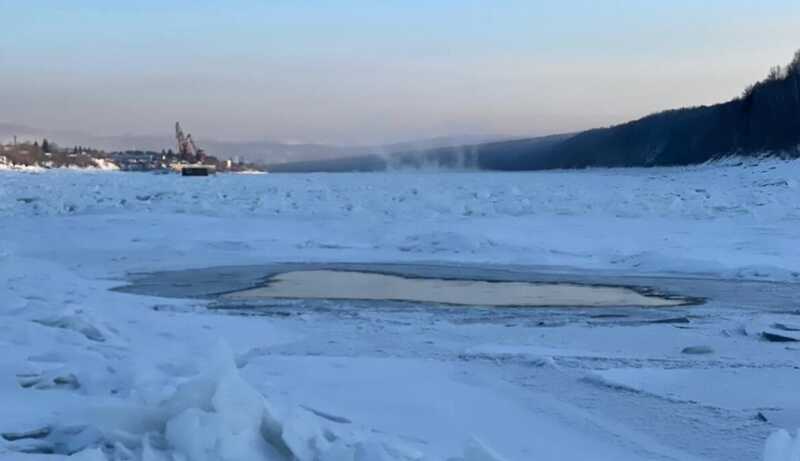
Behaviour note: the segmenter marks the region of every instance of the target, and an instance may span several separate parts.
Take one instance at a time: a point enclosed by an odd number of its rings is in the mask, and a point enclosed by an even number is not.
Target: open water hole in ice
[[[336,270],[297,270],[272,275],[263,286],[229,293],[222,297],[226,300],[251,301],[269,299],[314,299],[383,300],[434,303],[467,306],[540,307],[566,307],[570,306],[593,307],[626,306],[655,307],[666,307],[682,305],[686,300],[658,296],[641,292],[629,287],[540,282],[464,280],[412,277],[369,272]]]

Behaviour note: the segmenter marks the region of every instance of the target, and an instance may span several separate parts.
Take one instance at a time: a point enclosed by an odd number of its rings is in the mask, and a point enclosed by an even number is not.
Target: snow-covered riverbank
[[[46,162],[43,164],[16,164],[11,162],[5,157],[0,154],[0,172],[5,171],[16,172],[41,173],[55,168],[65,170],[89,172],[94,171],[119,171],[120,169],[116,164],[109,160],[102,158],[92,158],[93,166],[82,166],[72,165],[55,167],[52,162]]]
[[[791,293],[800,276],[800,162],[766,161],[669,169],[600,170],[514,174],[228,175],[200,178],[121,173],[97,175],[70,171],[0,172],[0,390],[1,459],[57,459],[41,453],[78,453],[86,459],[192,459],[251,459],[256,452],[266,459],[442,459],[459,456],[471,461],[506,459],[758,459],[767,435],[780,427],[800,427],[792,383],[800,384],[798,350],[793,344],[764,341],[759,332],[782,324],[791,336],[799,306]],[[668,313],[667,318],[686,318],[688,323],[645,322],[626,310],[629,324],[545,310],[519,319],[488,312],[475,318],[446,317],[423,309],[404,312],[349,307],[253,317],[206,312],[205,301],[167,299],[111,292],[128,273],[280,261],[484,263],[549,267],[549,271],[724,278],[742,281],[742,295]],[[776,283],[780,290],[763,289],[763,304],[747,283]],[[707,392],[710,381],[720,392]]]

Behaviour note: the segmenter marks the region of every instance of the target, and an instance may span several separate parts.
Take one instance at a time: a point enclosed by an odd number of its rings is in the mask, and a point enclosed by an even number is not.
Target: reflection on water
[[[422,302],[475,306],[624,306],[663,307],[681,305],[686,301],[643,294],[627,287],[599,286],[553,283],[496,282],[423,278],[407,278],[394,275],[352,271],[309,270],[286,272],[273,276],[265,286],[228,294],[224,298],[246,300],[277,298],[300,299],[332,299],[387,300]]]

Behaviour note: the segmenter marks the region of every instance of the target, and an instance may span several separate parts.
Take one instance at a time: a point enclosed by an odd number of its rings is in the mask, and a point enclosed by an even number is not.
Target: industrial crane
[[[181,160],[190,163],[202,163],[206,158],[204,150],[198,148],[192,138],[191,134],[184,134],[179,122],[176,122],[175,126],[177,145],[177,152]]]

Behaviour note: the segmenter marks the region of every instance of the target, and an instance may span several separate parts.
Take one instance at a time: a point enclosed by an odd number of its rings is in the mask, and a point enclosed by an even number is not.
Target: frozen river
[[[800,335],[777,325],[800,327],[800,310],[795,306],[800,287],[790,283],[683,277],[647,277],[591,271],[566,272],[542,267],[434,264],[282,264],[223,267],[135,275],[121,290],[132,293],[211,300],[210,308],[222,315],[295,324],[307,331],[309,340],[273,351],[254,351],[243,360],[256,359],[280,368],[288,365],[274,355],[310,356],[322,364],[345,357],[370,357],[363,370],[354,367],[357,378],[346,375],[316,377],[307,370],[296,372],[285,369],[290,387],[294,379],[307,380],[299,393],[354,386],[359,392],[349,397],[324,391],[319,395],[306,394],[302,397],[335,414],[352,412],[336,405],[340,399],[360,401],[366,391],[361,386],[362,373],[372,373],[397,360],[404,365],[384,377],[370,376],[368,381],[376,388],[367,392],[381,396],[391,392],[398,405],[441,397],[435,389],[417,388],[411,396],[397,380],[407,361],[430,360],[466,376],[498,379],[522,401],[534,394],[550,403],[534,411],[557,411],[549,406],[563,404],[589,422],[613,413],[615,422],[634,427],[662,445],[665,458],[690,459],[692,451],[671,452],[667,447],[693,445],[697,459],[757,459],[771,424],[791,424],[800,414],[795,388],[800,382],[795,356],[800,350],[789,342],[765,340],[764,333],[799,339]],[[274,299],[253,286],[267,285],[279,274],[364,273],[369,270],[412,280],[440,280],[455,276],[488,281],[502,287],[504,282],[587,287],[620,287],[677,303],[671,307],[640,305],[596,305],[590,296],[585,304],[566,307],[509,308],[490,304],[469,307],[417,301],[410,303],[386,300]],[[502,436],[504,447],[515,446],[522,455],[529,449],[530,439],[509,440]],[[456,412],[433,415],[444,425]],[[474,407],[476,403],[449,396],[455,404]],[[487,408],[480,408],[497,419],[508,417]],[[363,416],[379,425],[382,417]],[[432,370],[412,368],[413,373],[428,373]],[[414,432],[414,437],[424,438],[424,432]],[[554,446],[553,459],[562,451]]]
[[[173,455],[194,459],[407,460],[760,460],[767,437],[780,428],[800,428],[800,286],[798,163],[773,161],[673,169],[613,170],[519,174],[440,174],[432,173],[186,178],[142,174],[0,173],[0,448],[0,460],[76,459],[170,460]],[[521,288],[524,296],[553,296],[552,287],[584,290],[575,302],[540,298],[536,308],[497,306],[504,290],[479,298],[490,287]],[[479,292],[459,299],[433,296],[464,282]],[[362,295],[376,279],[404,296]],[[320,286],[331,274],[351,274],[331,287]]]

